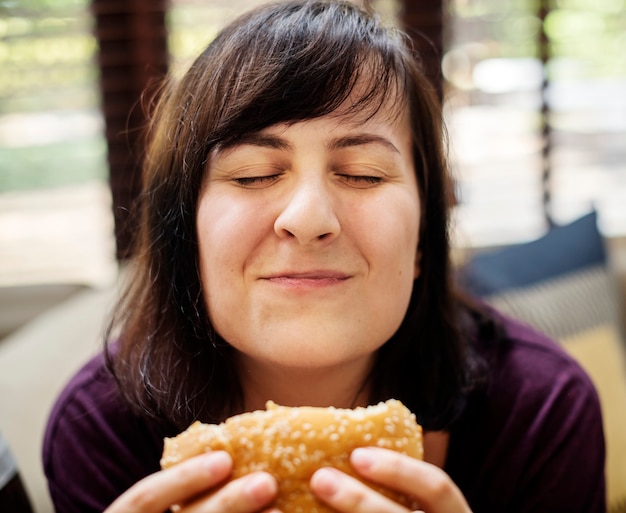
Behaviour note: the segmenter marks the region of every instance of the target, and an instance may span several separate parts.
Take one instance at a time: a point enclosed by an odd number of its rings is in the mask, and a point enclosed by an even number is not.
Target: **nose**
[[[322,180],[308,180],[298,184],[292,191],[286,203],[275,220],[274,229],[278,236],[282,238],[293,238],[303,245],[307,245],[321,241],[330,241],[337,237],[341,229],[339,220],[336,214],[333,199],[330,193]]]

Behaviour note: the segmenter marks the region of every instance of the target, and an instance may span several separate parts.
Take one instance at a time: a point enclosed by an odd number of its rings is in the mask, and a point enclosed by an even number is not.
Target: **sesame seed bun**
[[[346,409],[308,407],[283,407],[268,401],[266,409],[234,416],[218,426],[196,422],[175,438],[166,438],[161,463],[162,468],[168,468],[188,458],[213,450],[224,450],[230,453],[235,463],[231,480],[255,471],[267,471],[278,480],[279,496],[273,505],[285,513],[328,513],[332,511],[316,499],[309,490],[309,482],[314,472],[322,467],[331,466],[360,479],[354,472],[349,462],[350,453],[356,448],[370,446],[387,448],[418,459],[423,459],[422,429],[416,422],[415,416],[397,399],[364,408]],[[399,493],[376,486],[368,484],[393,500],[410,507],[411,499]]]

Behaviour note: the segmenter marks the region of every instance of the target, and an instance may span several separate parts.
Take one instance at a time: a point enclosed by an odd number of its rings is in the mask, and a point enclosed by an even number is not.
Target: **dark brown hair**
[[[406,403],[428,429],[448,425],[460,412],[469,382],[466,343],[460,334],[458,309],[450,284],[448,226],[451,190],[443,149],[444,136],[437,93],[422,71],[405,35],[382,24],[374,15],[345,1],[293,1],[260,7],[232,22],[202,53],[179,82],[169,84],[162,94],[151,128],[144,169],[140,229],[131,283],[117,308],[112,325],[120,329],[119,340],[107,350],[109,364],[127,401],[145,413],[185,428],[192,420],[219,421],[241,409],[241,389],[232,361],[232,348],[213,331],[202,298],[195,220],[199,192],[210,151],[218,145],[231,145],[240,137],[281,122],[297,122],[333,113],[352,94],[358,93],[358,100],[352,103],[352,111],[372,116],[391,97],[398,109],[408,109],[412,125],[414,158],[422,210],[420,242],[421,276],[415,283],[408,314],[397,333],[381,349],[371,376],[374,401],[394,396]]]

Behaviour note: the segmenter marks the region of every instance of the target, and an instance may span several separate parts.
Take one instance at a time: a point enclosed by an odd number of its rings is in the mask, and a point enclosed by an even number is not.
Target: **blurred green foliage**
[[[48,9],[53,10],[83,8],[89,4],[89,0],[0,0],[0,15],[4,11],[27,10],[33,11],[35,10]]]
[[[96,180],[107,181],[105,142],[103,138],[90,138],[88,139],[61,141],[57,143],[26,147],[0,147],[0,192],[49,188],[88,182]]]
[[[98,72],[94,57],[98,47],[92,32],[92,19],[88,9],[90,0],[0,0],[0,192],[53,187],[107,179],[106,144],[103,134],[94,132],[93,123],[98,118],[99,94],[97,83]],[[85,113],[69,117],[75,121],[67,122],[68,113]],[[49,119],[59,119],[51,123]]]
[[[514,57],[539,57],[539,37],[543,28],[548,38],[550,57],[580,63],[574,76],[551,75],[552,80],[572,78],[582,79],[626,76],[626,0],[552,0],[549,4],[550,9],[543,26],[539,17],[540,0],[450,0],[451,15],[456,18],[455,27],[462,33],[453,35],[457,45],[481,42],[485,51],[483,58]],[[573,66],[559,68],[571,74]]]
[[[92,21],[88,11],[89,0],[0,0],[0,103],[0,113],[72,108],[92,108],[97,106],[97,98],[92,94],[78,93],[82,90],[97,89],[97,70],[93,58],[98,47],[92,32]],[[65,94],[69,89],[79,94]]]
[[[181,74],[210,41],[214,39],[222,25],[223,12],[218,8],[207,5],[181,5],[169,11],[167,17],[169,51],[172,57],[172,72]]]

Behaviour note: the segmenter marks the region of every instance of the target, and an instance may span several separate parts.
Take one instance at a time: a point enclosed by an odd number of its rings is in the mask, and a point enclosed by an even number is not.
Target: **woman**
[[[425,430],[425,463],[376,448],[354,451],[351,463],[362,476],[413,495],[426,512],[509,511],[604,511],[604,451],[600,411],[594,389],[580,368],[550,341],[463,298],[453,289],[448,257],[448,215],[452,196],[442,146],[443,138],[439,105],[404,37],[353,5],[337,1],[295,1],[258,8],[227,26],[194,63],[186,75],[163,94],[152,129],[146,160],[139,243],[133,277],[113,324],[120,334],[101,357],[89,363],[70,383],[52,412],[44,447],[45,467],[57,511],[161,511],[180,503],[186,511],[253,512],[270,506],[277,490],[272,475],[254,473],[219,488],[233,466],[227,454],[218,451],[159,472],[163,436],[172,436],[196,419],[215,423],[235,414],[262,408],[268,399],[284,405],[355,407],[397,397],[415,413]],[[311,478],[312,491],[339,512],[407,511],[366,486],[333,469],[322,469]]]

